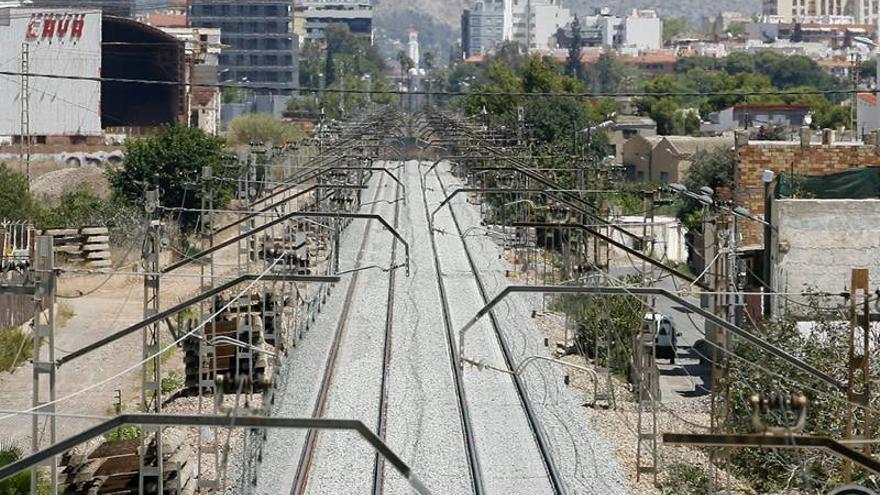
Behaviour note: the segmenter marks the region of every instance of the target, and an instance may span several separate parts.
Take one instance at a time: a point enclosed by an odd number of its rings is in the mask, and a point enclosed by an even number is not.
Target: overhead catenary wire
[[[417,90],[407,91],[397,90],[305,87],[294,85],[269,85],[230,83],[197,83],[184,81],[68,75],[30,72],[26,74],[19,71],[0,71],[0,75],[52,79],[175,86],[203,88],[225,89],[229,88],[257,90],[267,92],[284,92],[297,91],[309,93],[377,95],[423,95],[456,97],[465,96],[496,97],[500,96],[530,98],[537,97],[565,97],[595,99],[630,97],[637,98],[737,97],[741,98],[769,96],[820,96],[866,94],[880,94],[880,88],[868,89],[855,89],[851,88],[831,89],[747,91],[713,91],[705,92],[693,91],[671,92],[544,92],[442,91],[431,91]]]

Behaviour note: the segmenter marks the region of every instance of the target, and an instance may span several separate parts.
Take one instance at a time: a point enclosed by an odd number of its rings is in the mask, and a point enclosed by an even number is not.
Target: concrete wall
[[[849,142],[825,144],[810,144],[794,142],[753,142],[737,148],[739,161],[735,173],[735,200],[737,204],[743,206],[756,215],[764,215],[764,187],[762,176],[764,170],[771,170],[777,174],[781,172],[803,176],[812,175],[825,175],[857,168],[880,166],[880,157],[875,146]],[[763,233],[761,225],[754,222],[748,222],[743,231],[743,245],[763,245]]]
[[[779,227],[774,248],[774,285],[779,292],[800,292],[808,288],[816,290],[837,293],[849,288],[852,268],[866,268],[870,269],[871,287],[876,287],[880,278],[880,200],[797,200],[787,199],[774,202],[773,221]]]
[[[29,54],[29,72],[33,74],[49,74],[96,78],[101,76],[101,60],[102,22],[100,13],[71,9],[44,10],[26,9],[0,9],[0,70],[17,73],[21,71],[22,45],[27,44]],[[101,135],[101,84],[96,81],[72,80],[29,77],[30,135],[37,136]],[[0,136],[21,135],[21,76],[0,76]]]

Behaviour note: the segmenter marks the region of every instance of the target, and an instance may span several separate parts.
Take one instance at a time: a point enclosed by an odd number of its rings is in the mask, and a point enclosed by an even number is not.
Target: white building
[[[876,0],[824,0],[820,1],[810,0],[764,0],[762,13],[766,16],[777,16],[788,22],[801,21],[805,18],[825,16],[852,16],[857,24],[876,24],[880,18],[880,3]]]
[[[662,46],[662,21],[655,11],[634,9],[629,16],[623,17],[611,14],[608,8],[597,9],[595,15],[585,17],[581,20],[582,31],[588,35],[586,41],[587,46],[599,46],[618,49],[629,48],[637,51],[659,50]],[[592,32],[596,39],[589,37]]]
[[[651,10],[634,10],[631,15],[626,17],[623,24],[623,46],[635,48],[641,50],[656,50],[662,48],[662,22],[655,11]]]
[[[556,48],[556,35],[557,31],[570,23],[572,19],[570,11],[562,7],[560,0],[512,0],[507,2],[511,5],[511,35],[510,40],[517,42],[531,50],[544,50]]]
[[[0,71],[19,73],[23,70],[22,58],[27,57],[27,72],[34,73],[66,75],[85,78],[100,78],[102,54],[102,18],[99,12],[74,9],[40,10],[24,8],[0,8],[0,63]],[[37,142],[57,136],[98,136],[102,135],[101,108],[101,83],[96,80],[55,79],[32,77],[27,78],[28,92],[22,92],[23,76],[0,76],[0,135],[16,141],[23,134],[37,136]],[[23,130],[22,115],[25,109],[28,116],[29,128]]]

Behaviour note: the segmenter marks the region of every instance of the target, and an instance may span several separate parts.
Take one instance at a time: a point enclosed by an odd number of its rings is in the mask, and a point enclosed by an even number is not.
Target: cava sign
[[[85,14],[32,14],[32,15],[27,25],[26,38],[29,41],[71,40],[75,41],[82,38],[85,24]]]

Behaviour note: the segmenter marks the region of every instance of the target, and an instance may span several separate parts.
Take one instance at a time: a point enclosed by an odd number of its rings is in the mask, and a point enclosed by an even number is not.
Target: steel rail
[[[473,424],[468,406],[463,379],[463,370],[458,364],[461,356],[455,342],[455,337],[446,288],[442,274],[442,269],[435,236],[433,234],[434,229],[431,220],[427,197],[425,179],[419,170],[426,222],[434,261],[434,265],[441,303],[440,304],[450,357],[451,368],[461,422],[462,432],[474,495],[481,495],[486,493],[476,444]]]
[[[37,466],[54,457],[62,454],[82,443],[123,426],[128,425],[144,425],[174,427],[229,427],[263,429],[273,428],[323,430],[340,430],[355,431],[392,465],[411,485],[419,494],[430,495],[430,491],[415,474],[410,466],[384,443],[373,431],[360,421],[343,419],[267,417],[261,416],[226,416],[147,414],[123,414],[115,417],[72,436],[47,448],[0,467],[0,480],[4,480],[19,473]]]
[[[247,274],[229,281],[191,298],[110,335],[70,353],[62,357],[56,361],[56,366],[60,366],[92,352],[99,348],[125,337],[147,326],[161,321],[187,308],[192,305],[213,297],[242,283],[259,279],[268,282],[294,282],[317,283],[334,283],[339,281],[341,277],[335,276],[281,275],[271,275]]]
[[[369,225],[366,225],[356,258],[355,267],[347,288],[341,314],[337,323],[324,371],[311,417],[319,418],[324,415],[336,367],[337,360],[342,340],[349,322],[350,311],[353,305],[353,299],[361,273],[360,267],[369,242],[371,230]],[[317,431],[311,430],[307,433],[290,493],[292,495],[303,495],[306,490],[317,444]],[[370,214],[374,216],[378,205],[376,201],[380,194],[384,180],[380,180],[374,196]]]
[[[386,315],[384,337],[381,381],[378,414],[376,429],[376,434],[384,441],[386,437],[387,423],[388,393],[388,380],[390,368],[392,349],[392,335],[394,315],[396,270],[390,270],[389,275],[389,285],[387,297]],[[385,467],[381,456],[377,454],[375,460],[374,466],[372,495],[381,495],[384,490]],[[393,266],[396,262],[398,240],[392,242],[391,259],[389,265]],[[395,205],[394,224],[395,228],[399,228],[400,205],[398,201]],[[404,184],[397,182],[398,186],[394,196],[399,196],[402,189],[406,195]]]
[[[368,243],[370,230],[367,224],[356,259],[355,268],[347,289],[343,306],[334,334],[317,397],[312,416],[317,417],[323,416],[334,372],[339,349],[344,332],[348,322],[349,313],[351,308],[353,295],[356,289],[360,274],[357,269],[361,264],[364,252]],[[311,429],[306,436],[290,494],[295,495],[305,493],[317,441],[317,432]],[[377,187],[376,194],[377,198],[381,188]],[[372,206],[371,212],[375,212],[376,206]]]
[[[511,377],[518,397],[522,406],[539,451],[550,481],[555,493],[563,495],[567,493],[564,483],[553,458],[548,441],[528,398],[526,387],[519,375],[513,374]],[[452,205],[448,207],[479,292],[484,304],[488,301],[488,295],[479,272]],[[507,367],[515,370],[517,366],[510,348],[494,313],[490,312],[489,314],[492,327]],[[446,189],[438,172],[435,168],[434,172],[444,194],[446,194]],[[464,356],[464,348],[460,339],[458,356]]]
[[[677,294],[661,288],[631,287],[633,288],[603,287],[556,286],[533,286],[516,285],[508,286],[492,299],[470,320],[459,331],[459,343],[463,346],[464,334],[484,316],[491,313],[492,309],[511,293],[539,293],[572,294],[656,296],[662,296],[679,305],[685,309],[702,316],[714,324],[722,327],[766,352],[782,360],[808,374],[842,391],[846,391],[846,385],[836,379],[746,330],[741,328],[690,302]]]

